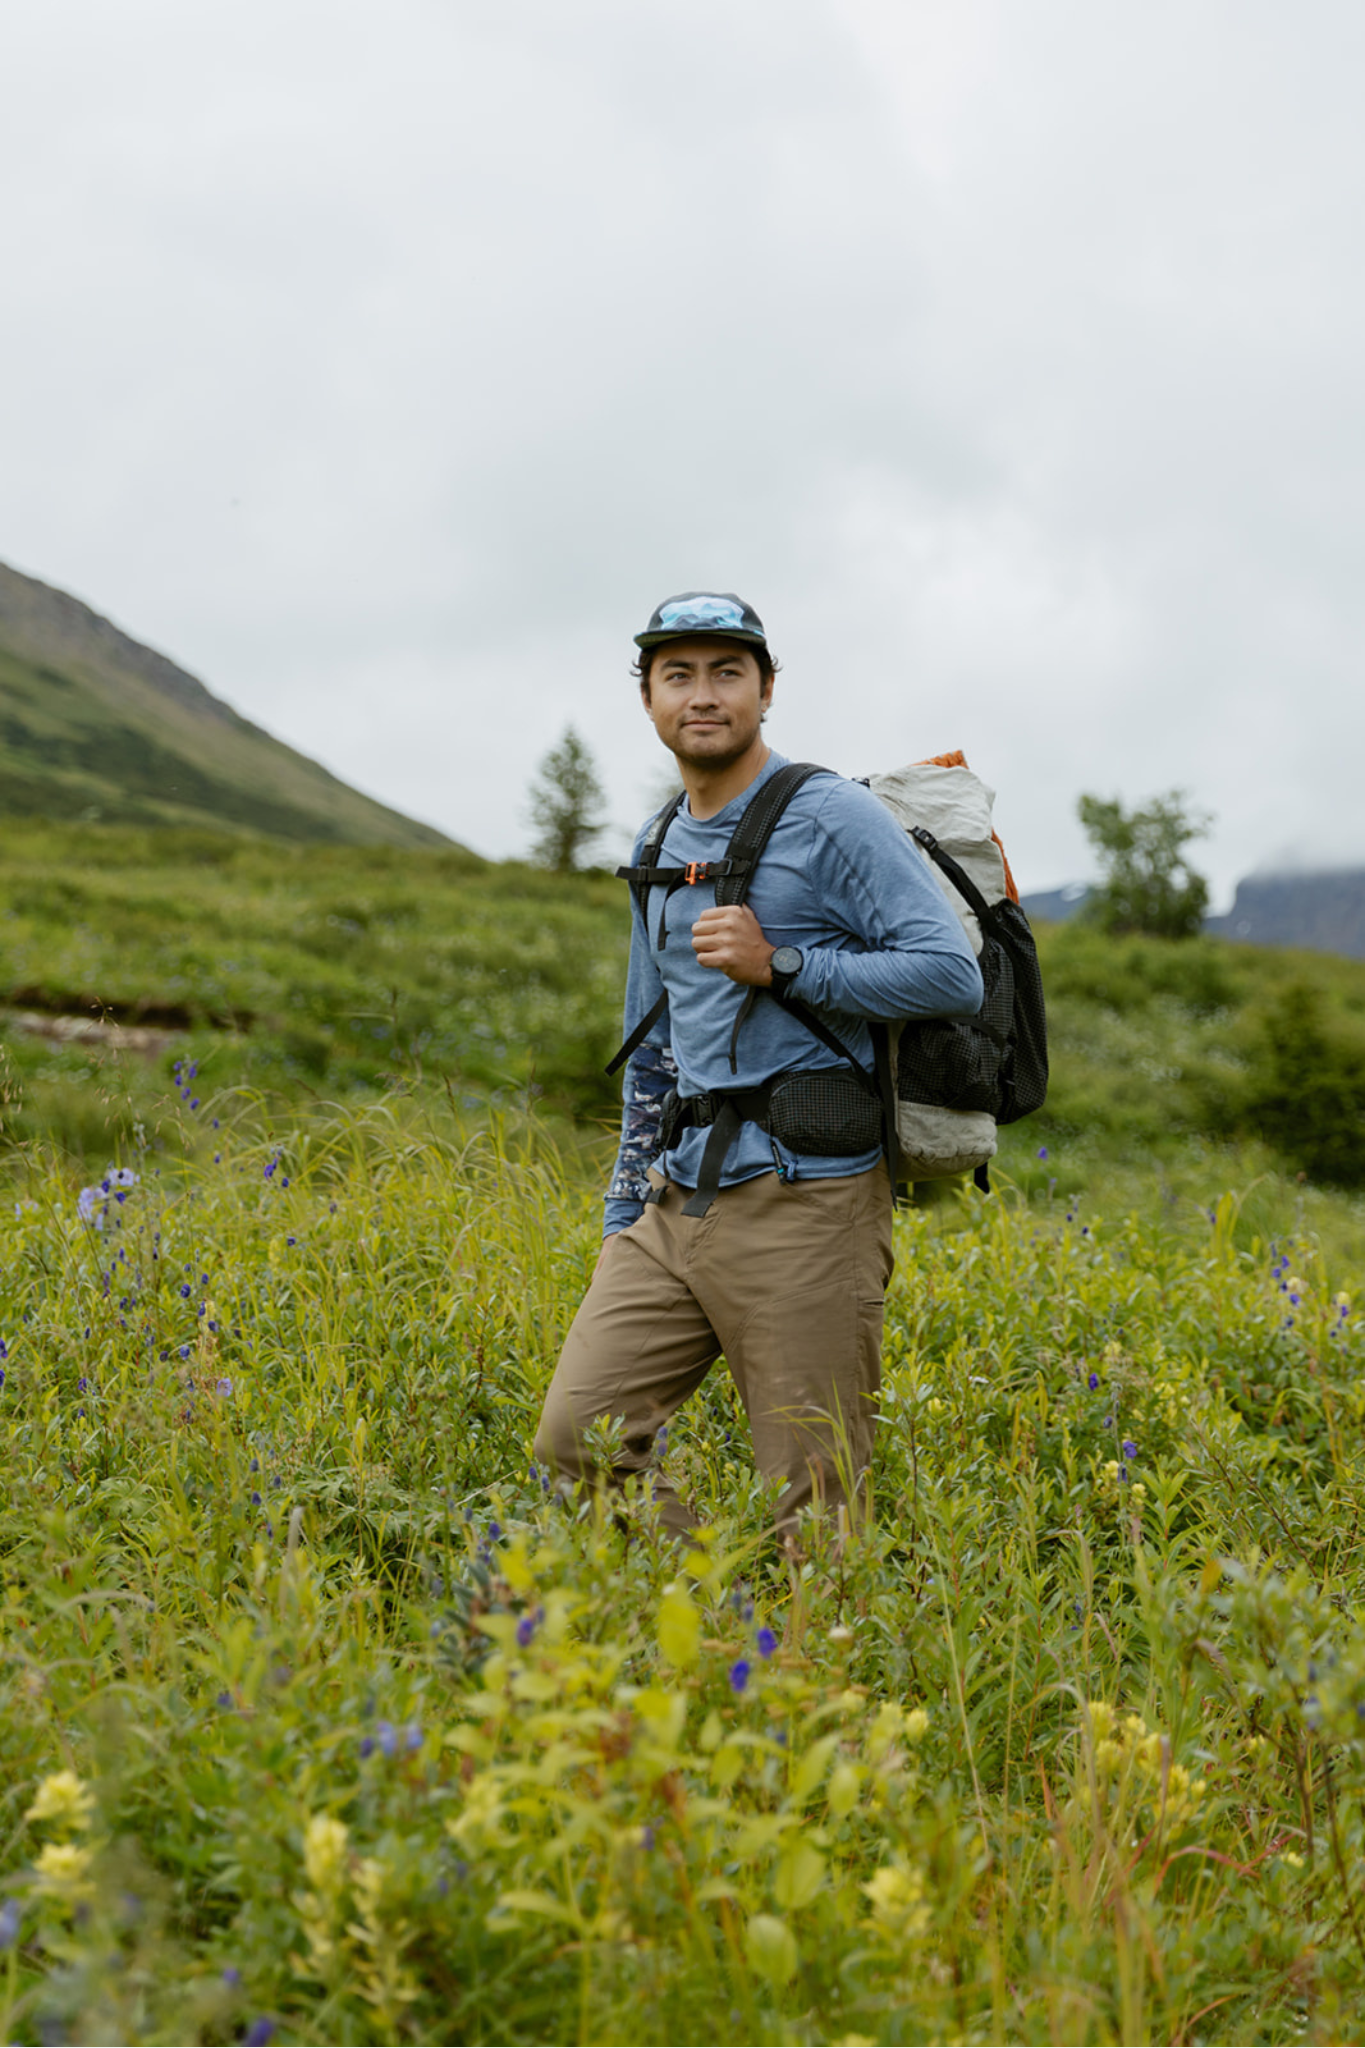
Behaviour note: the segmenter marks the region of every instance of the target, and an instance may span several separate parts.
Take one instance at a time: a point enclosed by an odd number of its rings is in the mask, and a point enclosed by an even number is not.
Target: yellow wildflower
[[[93,1897],[95,1888],[88,1876],[94,1852],[88,1847],[72,1843],[46,1844],[35,1862],[39,1891],[70,1904]]]
[[[930,1918],[923,1879],[920,1873],[892,1865],[882,1867],[861,1888],[870,1901],[871,1909],[867,1924],[883,1935],[898,1940],[923,1934]]]
[[[74,1771],[67,1769],[45,1777],[32,1804],[24,1816],[28,1821],[47,1821],[59,1826],[82,1829],[89,1825],[94,1811],[93,1795]]]
[[[1203,1799],[1206,1787],[1203,1780],[1193,1779],[1185,1768],[1178,1764],[1171,1764],[1165,1788],[1165,1816],[1167,1824],[1174,1830],[1180,1828],[1194,1817]]]
[[[903,1734],[905,1725],[905,1713],[897,1702],[884,1702],[877,1711],[868,1734],[868,1752],[874,1760],[884,1755]]]
[[[320,1895],[333,1895],[340,1890],[345,1880],[348,1843],[348,1831],[345,1824],[329,1815],[319,1814],[310,1817],[304,1832],[304,1862],[308,1881]]]
[[[1097,1742],[1111,1735],[1115,1726],[1116,1716],[1113,1708],[1107,1702],[1091,1700],[1087,1707],[1092,1733]]]

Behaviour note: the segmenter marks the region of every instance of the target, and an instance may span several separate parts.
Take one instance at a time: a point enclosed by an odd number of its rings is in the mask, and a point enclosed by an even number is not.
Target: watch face
[[[776,948],[771,958],[771,968],[773,972],[785,975],[793,975],[798,972],[802,964],[802,954],[798,948],[788,945]]]

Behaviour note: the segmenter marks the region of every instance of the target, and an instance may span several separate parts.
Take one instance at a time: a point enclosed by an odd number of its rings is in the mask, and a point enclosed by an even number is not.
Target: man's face
[[[655,654],[642,698],[661,740],[681,762],[708,768],[723,768],[741,759],[758,738],[761,714],[771,700],[772,680],[764,681],[754,652],[742,643],[707,635],[665,643]]]

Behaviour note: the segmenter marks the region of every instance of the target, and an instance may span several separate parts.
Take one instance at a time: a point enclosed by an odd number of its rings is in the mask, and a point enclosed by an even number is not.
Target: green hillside
[[[0,564],[0,815],[150,824],[206,825],[291,840],[419,847],[449,844],[443,835],[368,798],[243,718],[165,657],[142,645],[73,597]]]
[[[11,1070],[24,1078],[24,1106],[10,1108],[11,1131],[55,1133],[78,1153],[101,1147],[107,1118],[156,1117],[172,1059],[190,1051],[213,1087],[244,1084],[290,1101],[446,1083],[481,1099],[531,1102],[583,1125],[611,1125],[617,1096],[601,1069],[617,1042],[627,930],[622,887],[604,876],[561,878],[515,864],[488,864],[461,850],[284,846],[218,833],[30,823],[11,826],[0,843],[0,1006],[8,1011]],[[1053,1055],[1052,1089],[1044,1112],[1003,1135],[1003,1165],[1040,1187],[1105,1163],[1154,1179],[1240,1147],[1250,1173],[1263,1164],[1330,1186],[1365,1182],[1365,963],[1202,939],[1186,943],[1108,939],[1080,926],[1040,927]],[[73,1042],[63,1017],[160,1034],[138,1052],[114,1035]],[[117,1067],[120,1109],[107,1086]]]

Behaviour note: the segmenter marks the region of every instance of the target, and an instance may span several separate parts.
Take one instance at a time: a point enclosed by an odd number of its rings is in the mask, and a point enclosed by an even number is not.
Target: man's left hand
[[[748,905],[714,906],[702,912],[692,927],[692,945],[701,966],[719,970],[741,985],[764,987],[771,985],[771,958],[775,949],[765,937],[757,918]]]

